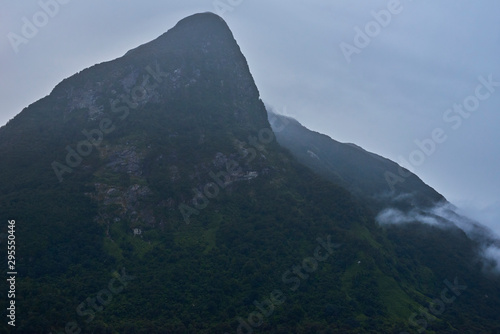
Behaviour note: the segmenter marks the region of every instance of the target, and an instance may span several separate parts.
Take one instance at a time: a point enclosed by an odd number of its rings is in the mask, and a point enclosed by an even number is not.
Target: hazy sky
[[[203,0],[135,1],[129,0],[85,1],[55,0],[25,1],[3,0],[0,15],[0,124],[4,124],[25,107],[46,95],[63,79],[94,64],[120,57],[128,50],[155,38],[174,26],[177,21],[193,13],[208,11],[218,12],[226,20],[247,59],[263,99],[278,111],[295,117],[306,126],[343,142],[352,142],[404,165],[471,216],[492,227],[500,234],[500,92],[500,19],[500,2],[495,0],[472,1],[458,0],[323,1]]]

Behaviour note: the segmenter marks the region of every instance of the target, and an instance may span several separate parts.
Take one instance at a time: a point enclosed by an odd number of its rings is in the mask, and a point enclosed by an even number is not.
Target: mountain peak
[[[178,53],[189,50],[190,51],[202,50],[204,54],[217,49],[227,50],[229,47],[233,49],[238,46],[229,27],[221,17],[211,12],[199,13],[187,17],[181,20],[171,29],[154,40],[128,52],[128,54],[132,54],[136,51],[143,50],[152,51],[156,54],[174,49]]]
[[[57,118],[65,118],[68,110],[89,109],[87,120],[97,119],[93,110],[101,110],[105,112],[109,107],[108,101],[122,95],[129,96],[144,84],[144,80],[148,79],[149,87],[157,87],[149,90],[147,96],[137,101],[141,106],[164,105],[171,117],[184,118],[187,123],[207,117],[212,121],[211,125],[224,124],[230,129],[243,128],[257,130],[268,127],[267,114],[245,58],[226,22],[216,14],[206,12],[192,15],[181,20],[172,28],[154,40],[139,46],[127,52],[123,57],[91,67],[61,82],[53,91],[53,97],[67,101],[66,105],[59,103],[62,115]],[[181,104],[187,111],[176,110]],[[147,113],[140,113],[141,117]]]
[[[180,26],[190,24],[190,25],[195,24],[205,24],[203,25],[211,24],[209,25],[216,24],[220,24],[224,25],[229,31],[229,28],[223,18],[216,14],[211,12],[205,12],[201,13],[197,13],[180,20],[174,28]]]
[[[236,43],[229,27],[225,21],[219,16],[210,12],[203,13],[200,13],[189,16],[181,20],[170,30],[162,36],[169,34],[178,34],[183,37],[185,41],[196,42],[201,40],[214,39],[219,39],[224,37],[229,38],[232,42]]]

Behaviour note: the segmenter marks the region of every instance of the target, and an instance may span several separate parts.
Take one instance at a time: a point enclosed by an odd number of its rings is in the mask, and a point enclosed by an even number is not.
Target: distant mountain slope
[[[429,207],[446,200],[437,192],[412,173],[390,160],[369,152],[353,144],[340,143],[325,135],[310,130],[301,125],[297,120],[269,111],[270,123],[274,130],[279,143],[289,150],[299,161],[326,178],[348,189],[356,196],[368,201],[379,209],[389,205],[413,205]],[[282,126],[285,122],[287,126]]]

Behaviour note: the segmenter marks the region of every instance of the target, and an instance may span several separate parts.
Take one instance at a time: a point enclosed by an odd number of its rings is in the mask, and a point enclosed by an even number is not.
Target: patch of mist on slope
[[[413,206],[410,210],[404,211],[394,207],[389,207],[380,211],[376,217],[377,223],[381,225],[396,225],[412,223],[421,223],[445,229],[456,227],[463,231],[472,240],[476,242],[480,245],[480,250],[478,255],[483,259],[485,266],[485,271],[492,272],[500,274],[500,238],[489,228],[469,218],[458,213],[458,209],[449,202],[442,202],[431,208],[421,208]],[[403,194],[392,200],[395,202],[406,201],[411,201],[412,194]]]

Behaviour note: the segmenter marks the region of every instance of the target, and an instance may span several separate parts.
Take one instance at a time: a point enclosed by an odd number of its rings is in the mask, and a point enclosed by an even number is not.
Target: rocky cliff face
[[[86,194],[99,204],[99,212],[95,219],[101,222],[107,219],[131,219],[133,226],[143,223],[152,226],[164,220],[155,216],[155,205],[176,211],[181,203],[190,204],[195,195],[192,188],[201,188],[212,180],[208,174],[213,170],[225,170],[224,164],[231,159],[241,167],[230,175],[228,183],[254,178],[269,171],[269,167],[262,166],[255,168],[246,162],[251,158],[253,165],[265,158],[259,146],[259,155],[248,151],[250,137],[268,128],[267,137],[272,136],[265,110],[245,59],[225,22],[213,13],[195,14],[183,20],[159,38],[130,51],[123,58],[93,66],[61,82],[47,97],[31,106],[0,131],[23,151],[26,147],[21,137],[23,133],[41,131],[51,128],[59,132],[50,133],[51,140],[46,140],[44,148],[51,148],[51,164],[42,166],[47,173],[47,167],[52,167],[53,181],[62,183],[81,175],[92,175],[88,186],[95,190]],[[162,204],[144,204],[147,193]],[[162,178],[152,190],[146,186],[153,179]],[[183,185],[184,192],[171,191],[179,184]],[[254,138],[253,146],[261,145]],[[172,195],[165,198],[164,192]]]
[[[205,13],[191,16],[181,21],[173,28],[155,40],[128,52],[125,56],[112,62],[100,64],[85,70],[59,84],[51,94],[61,101],[57,104],[68,113],[84,109],[89,120],[96,120],[111,108],[109,98],[114,96],[116,104],[125,103],[129,108],[136,109],[151,104],[170,103],[174,100],[190,100],[199,102],[200,97],[209,108],[216,102],[229,106],[228,115],[219,114],[214,110],[205,111],[221,117],[226,116],[236,124],[257,125],[265,128],[267,121],[262,106],[257,104],[259,93],[251,76],[245,59],[225,22],[215,14]],[[213,95],[206,101],[204,94],[208,90]],[[217,111],[222,114],[223,109]]]

